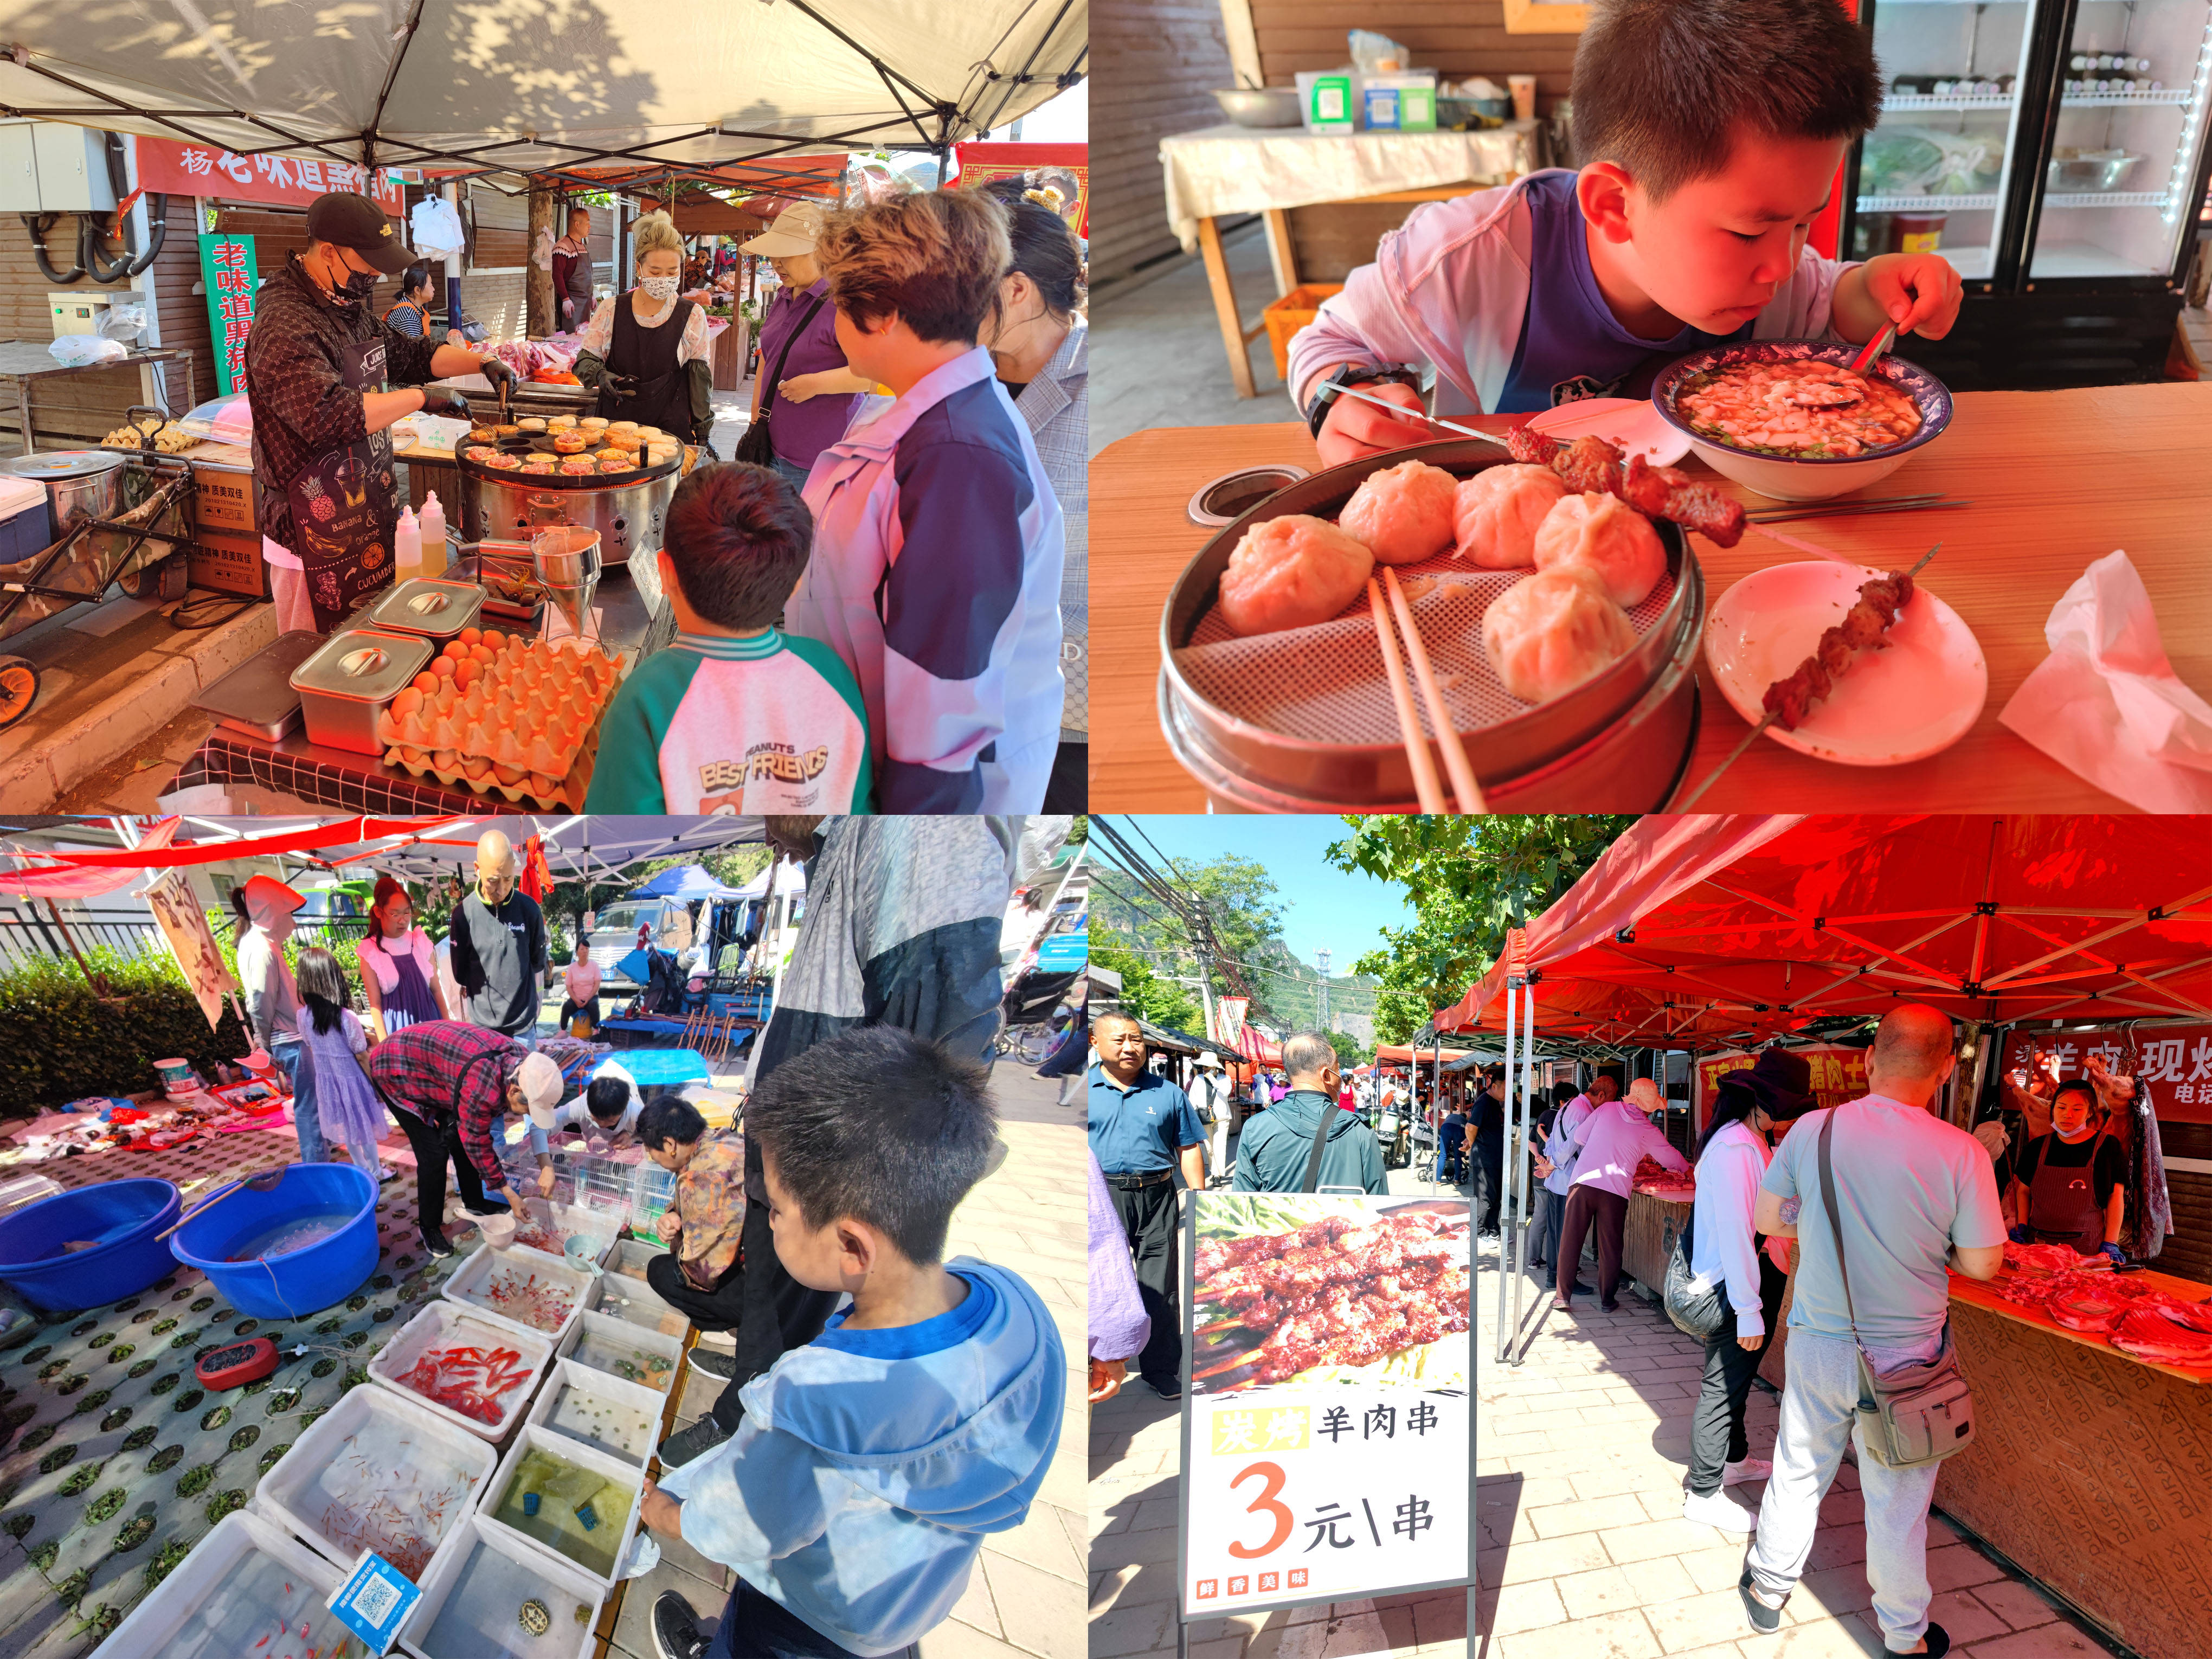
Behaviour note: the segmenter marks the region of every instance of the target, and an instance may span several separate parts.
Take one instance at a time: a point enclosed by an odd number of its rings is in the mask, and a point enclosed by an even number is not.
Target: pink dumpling
[[[1484,649],[1508,692],[1527,702],[1542,704],[1591,678],[1635,647],[1636,633],[1626,612],[1608,596],[1601,575],[1586,565],[1569,564],[1540,571],[1515,584],[1487,606],[1481,626]]]
[[[1366,545],[1333,524],[1309,515],[1288,515],[1263,521],[1249,529],[1232,553],[1219,580],[1219,610],[1232,632],[1247,636],[1318,623],[1333,618],[1359,594],[1371,574],[1376,559]]]
[[[1455,518],[1457,556],[1485,568],[1524,568],[1535,563],[1534,545],[1537,531],[1551,510],[1567,493],[1564,482],[1549,467],[1514,464],[1491,466],[1456,485]]]
[[[1598,575],[1613,601],[1626,609],[1643,601],[1667,573],[1665,549],[1650,520],[1641,512],[1608,494],[1584,493],[1565,496],[1546,516],[1534,538],[1534,561],[1540,571],[1570,563],[1586,566]]]
[[[1414,563],[1443,552],[1455,542],[1455,510],[1457,480],[1449,472],[1414,459],[1369,474],[1340,514],[1339,528],[1369,548],[1377,562],[1394,565]]]

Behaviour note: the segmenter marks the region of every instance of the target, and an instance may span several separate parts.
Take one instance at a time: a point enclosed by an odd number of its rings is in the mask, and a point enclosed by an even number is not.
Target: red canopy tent
[[[2204,821],[2175,817],[1646,817],[1626,833],[1570,891],[1525,929],[1526,961],[1545,1033],[1654,1047],[1706,1049],[1800,1030],[1823,1016],[1878,1014],[1904,1000],[1923,1001],[1966,1021],[2202,1018],[2212,1014],[2212,884],[2204,879]],[[1438,1031],[1504,1028],[1506,975],[1501,963],[1435,1019]]]
[[[1234,1044],[1252,1065],[1279,1067],[1281,1061],[1279,1043],[1249,1025],[1239,1026]]]

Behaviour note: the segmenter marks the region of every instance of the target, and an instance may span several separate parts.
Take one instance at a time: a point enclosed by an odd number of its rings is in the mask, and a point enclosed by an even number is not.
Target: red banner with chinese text
[[[396,172],[380,168],[372,186],[365,169],[327,158],[237,155],[210,146],[141,137],[137,148],[139,185],[144,191],[303,207],[326,192],[343,190],[371,196],[389,213],[398,214],[404,206],[401,182]]]
[[[1001,177],[1018,175],[1040,168],[1065,168],[1076,179],[1078,198],[1072,214],[1065,214],[1079,235],[1088,238],[1089,168],[1087,144],[969,143],[955,145],[960,187],[969,188]]]
[[[2087,1060],[2094,1054],[2118,1074],[2137,1076],[2148,1086],[2155,1115],[2162,1121],[2212,1124],[2212,1024],[2130,1032],[2112,1030],[2014,1032],[2008,1036],[2001,1061],[2004,1072],[2031,1064],[2031,1056],[2051,1060],[2062,1081],[2083,1076]]]
[[[1790,1050],[1808,1061],[1812,1090],[1820,1108],[1832,1108],[1864,1097],[1869,1091],[1863,1049],[1822,1045]],[[1754,1052],[1739,1052],[1698,1057],[1694,1063],[1695,1092],[1692,1119],[1700,1133],[1718,1079],[1729,1073],[1750,1067],[1757,1059]]]

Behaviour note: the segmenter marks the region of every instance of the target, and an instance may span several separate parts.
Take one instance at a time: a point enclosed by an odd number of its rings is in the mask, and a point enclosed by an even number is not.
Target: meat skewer
[[[1293,1322],[1279,1328],[1256,1350],[1206,1370],[1194,1373],[1194,1379],[1211,1377],[1251,1366],[1253,1374],[1220,1391],[1255,1384],[1281,1382],[1322,1364],[1363,1367],[1408,1348],[1422,1346],[1470,1328],[1469,1309],[1464,1301],[1453,1304],[1440,1303],[1389,1309],[1378,1318],[1364,1318],[1348,1331],[1326,1316]]]
[[[1346,1283],[1421,1262],[1448,1261],[1462,1254],[1463,1244],[1436,1235],[1385,1237],[1380,1227],[1367,1231],[1369,1237],[1348,1233],[1334,1245],[1285,1253],[1273,1261],[1250,1262],[1224,1271],[1199,1290],[1200,1296],[1238,1306],[1296,1290],[1315,1291],[1329,1283]]]
[[[1860,598],[1842,623],[1824,631],[1814,652],[1788,677],[1769,686],[1763,700],[1765,713],[1736,747],[1689,795],[1666,810],[1684,813],[1769,726],[1778,722],[1791,730],[1804,718],[1809,705],[1829,695],[1834,679],[1846,671],[1856,650],[1884,646],[1883,635],[1913,593],[1913,579],[1943,545],[1939,542],[1907,572],[1895,572],[1861,585]]]
[[[1509,430],[1508,447],[1517,461],[1550,467],[1573,491],[1611,494],[1652,518],[1665,518],[1704,535],[1721,547],[1732,547],[1741,539],[1747,520],[1742,504],[1674,467],[1652,467],[1640,453],[1623,458],[1622,451],[1603,438],[1586,434],[1567,446],[1522,425]]]

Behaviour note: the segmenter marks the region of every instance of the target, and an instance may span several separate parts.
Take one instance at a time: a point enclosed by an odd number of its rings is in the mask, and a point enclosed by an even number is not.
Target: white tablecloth
[[[1533,122],[1528,128],[1508,127],[1474,131],[1364,131],[1346,135],[1316,135],[1299,128],[1251,129],[1226,125],[1164,137],[1160,147],[1169,220],[1186,252],[1196,251],[1198,222],[1203,218],[1294,207],[1462,182],[1502,184],[1534,169],[1535,142]]]

